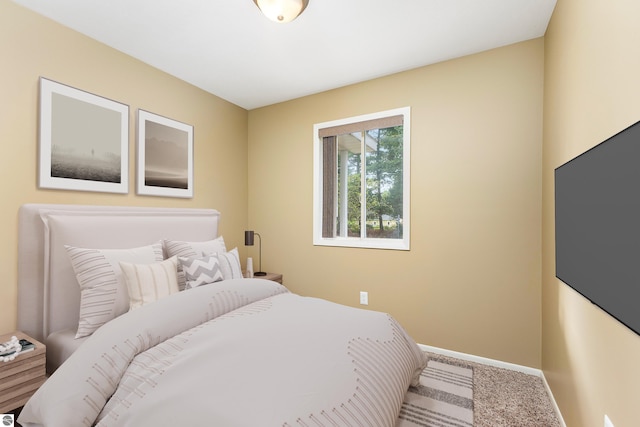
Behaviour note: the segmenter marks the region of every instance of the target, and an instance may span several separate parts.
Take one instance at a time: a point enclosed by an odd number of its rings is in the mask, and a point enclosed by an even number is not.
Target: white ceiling
[[[278,24],[266,19],[251,0],[13,0],[19,4],[246,109],[251,109],[446,60],[543,36],[557,0],[310,0],[309,5],[300,17],[288,24]]]

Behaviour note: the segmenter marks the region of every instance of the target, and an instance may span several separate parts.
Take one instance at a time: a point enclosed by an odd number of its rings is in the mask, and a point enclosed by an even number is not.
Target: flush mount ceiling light
[[[253,0],[254,2],[266,17],[273,21],[280,23],[285,23],[290,22],[300,15],[308,5],[308,0]]]

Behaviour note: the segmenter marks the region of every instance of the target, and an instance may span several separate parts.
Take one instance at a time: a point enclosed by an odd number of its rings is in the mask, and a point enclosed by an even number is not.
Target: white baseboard
[[[543,372],[541,370],[541,377],[544,384],[546,390],[550,398],[561,425],[561,427],[566,427],[566,425],[563,418],[559,408],[554,397],[550,387]]]
[[[473,362],[480,363],[499,368],[507,369],[531,375],[537,376],[541,378],[545,387],[546,391],[549,396],[557,416],[562,427],[566,427],[564,420],[542,370],[525,366],[497,360],[469,354],[445,349],[437,347],[421,344],[417,345],[424,351],[430,352]]]

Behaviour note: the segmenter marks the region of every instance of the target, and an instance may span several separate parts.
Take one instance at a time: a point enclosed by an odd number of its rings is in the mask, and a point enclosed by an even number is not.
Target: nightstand
[[[0,362],[0,413],[7,413],[24,405],[27,401],[44,382],[46,378],[45,366],[46,362],[46,349],[45,345],[41,343],[21,332],[17,331],[6,335],[0,335],[0,342],[6,342],[14,335],[19,339],[27,339],[35,345],[35,349],[24,353],[18,354],[14,360],[5,362]]]
[[[252,278],[256,278],[269,280],[274,281],[281,284],[283,283],[283,275],[279,273],[272,273],[266,272],[268,273],[264,276],[255,276]]]

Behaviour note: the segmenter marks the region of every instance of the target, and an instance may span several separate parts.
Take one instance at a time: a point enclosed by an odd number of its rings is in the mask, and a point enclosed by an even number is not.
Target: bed
[[[280,284],[268,280],[242,278],[237,249],[228,249],[218,232],[219,212],[211,209],[181,209],[28,204],[21,207],[19,215],[19,249],[18,328],[47,345],[47,369],[51,375],[26,404],[17,420],[24,426],[160,426],[167,425],[268,426],[395,426],[406,390],[417,382],[426,362],[423,352],[390,315],[294,294]]]

